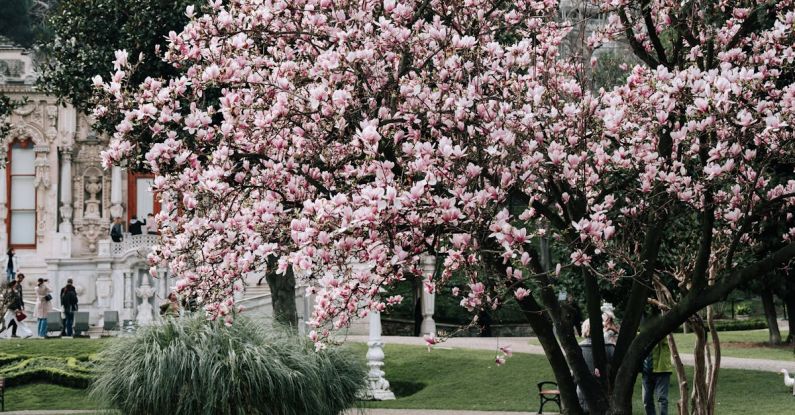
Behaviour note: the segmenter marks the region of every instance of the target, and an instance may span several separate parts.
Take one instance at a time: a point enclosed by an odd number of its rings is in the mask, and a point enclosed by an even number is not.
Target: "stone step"
[[[258,285],[250,285],[245,287],[243,298],[252,298],[259,297],[267,295],[270,295],[270,291],[269,287],[265,284],[257,286]]]

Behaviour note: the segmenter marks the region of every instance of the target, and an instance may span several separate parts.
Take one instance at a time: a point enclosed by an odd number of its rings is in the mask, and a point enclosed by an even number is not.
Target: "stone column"
[[[60,206],[61,222],[59,228],[60,233],[71,234],[72,230],[72,215],[73,211],[72,204],[72,157],[71,146],[61,148],[60,189]]]
[[[435,337],[437,333],[436,325],[433,316],[435,309],[435,293],[428,293],[424,287],[421,287],[421,308],[423,319],[420,330],[420,335],[430,335]],[[423,256],[421,259],[421,263],[424,279],[431,279],[434,275],[436,267],[436,259],[432,256]]]
[[[7,198],[7,192],[6,169],[5,164],[0,164],[0,248],[2,248],[0,252],[5,253],[7,250],[9,240],[7,240],[8,232],[6,225],[6,219],[8,214],[6,202]]]
[[[113,166],[111,173],[111,205],[110,209],[111,217],[114,219],[123,215],[124,211],[122,204],[122,168],[118,166]],[[127,195],[130,197],[136,197],[133,195]]]
[[[379,311],[370,311],[369,316],[369,336],[367,358],[369,370],[368,375],[368,384],[367,389],[364,393],[364,398],[371,400],[393,400],[396,398],[390,388],[389,382],[384,377],[385,373],[382,369],[384,362],[383,342],[381,338],[381,319]]]
[[[123,306],[125,310],[132,310],[134,302],[133,301],[133,288],[134,284],[133,277],[133,271],[128,271],[123,274],[124,283],[124,287]],[[134,313],[131,311],[129,316],[131,319]]]

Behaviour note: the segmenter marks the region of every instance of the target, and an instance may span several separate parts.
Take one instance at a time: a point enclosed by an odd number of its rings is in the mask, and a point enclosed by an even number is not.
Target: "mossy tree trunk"
[[[267,272],[266,273],[266,280],[269,286],[271,293],[274,320],[278,323],[297,331],[298,323],[295,298],[296,280],[291,266],[283,276],[276,273],[276,259],[269,260]]]

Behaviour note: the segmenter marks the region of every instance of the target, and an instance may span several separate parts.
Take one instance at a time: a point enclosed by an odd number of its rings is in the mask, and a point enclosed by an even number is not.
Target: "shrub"
[[[737,305],[735,310],[738,315],[750,315],[753,311],[752,307],[748,304],[742,303]]]
[[[117,339],[100,355],[97,378],[90,391],[96,400],[129,415],[160,413],[177,414],[266,414],[283,415],[302,414],[335,415],[354,404],[358,393],[364,385],[365,373],[358,361],[344,349],[332,348],[315,352],[310,343],[282,331],[263,328],[240,316],[231,326],[198,318],[171,320],[159,325],[141,329],[134,337]]]

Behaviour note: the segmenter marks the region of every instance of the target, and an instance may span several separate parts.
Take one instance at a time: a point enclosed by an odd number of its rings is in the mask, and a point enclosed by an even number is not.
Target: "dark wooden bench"
[[[553,402],[558,406],[558,411],[562,410],[561,409],[560,392],[557,386],[557,382],[546,381],[537,383],[538,389],[538,394],[540,401],[540,407],[537,414],[543,413],[544,406],[548,403]]]

